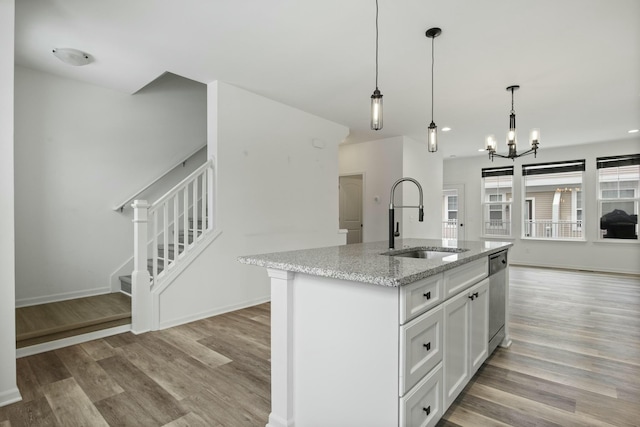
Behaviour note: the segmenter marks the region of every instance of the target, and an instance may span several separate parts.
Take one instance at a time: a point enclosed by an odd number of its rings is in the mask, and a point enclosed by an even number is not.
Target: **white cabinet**
[[[399,396],[403,396],[407,392],[437,365],[442,359],[443,311],[441,305],[409,323],[400,327],[400,349]]]
[[[479,283],[450,299],[444,303],[444,358],[443,365],[444,407],[445,411],[462,390],[472,376],[487,357],[488,349],[488,303],[489,279],[484,279]]]
[[[457,294],[488,276],[488,257],[483,257],[473,261],[462,265],[454,269],[445,271],[443,279],[444,287],[445,299],[453,296]]]
[[[418,316],[439,304],[443,301],[443,274],[441,273],[417,281],[413,283],[400,287],[400,323],[403,324],[409,320]]]
[[[489,286],[487,259],[483,257],[400,287],[380,286],[306,274],[270,271],[272,279],[272,387],[272,411],[268,427],[279,427],[294,424],[301,427],[326,426],[409,427],[430,427],[436,424],[488,355],[488,326]],[[280,349],[280,354],[273,353],[273,349]]]
[[[430,427],[436,425],[443,414],[442,395],[442,365],[440,364],[419,382],[420,383],[406,395],[401,398],[400,413],[400,427]]]

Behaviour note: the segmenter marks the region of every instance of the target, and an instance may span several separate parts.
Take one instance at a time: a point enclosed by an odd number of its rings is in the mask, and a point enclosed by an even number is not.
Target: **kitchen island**
[[[240,257],[242,263],[266,267],[271,280],[272,410],[267,427],[294,426],[434,426],[488,355],[489,289],[488,256],[508,250],[512,243],[458,241],[456,247],[439,240],[397,239],[396,250],[389,252],[386,241]],[[403,257],[414,248],[435,250],[425,258]],[[509,345],[508,329],[505,324],[502,346]],[[507,293],[501,302],[506,312]]]

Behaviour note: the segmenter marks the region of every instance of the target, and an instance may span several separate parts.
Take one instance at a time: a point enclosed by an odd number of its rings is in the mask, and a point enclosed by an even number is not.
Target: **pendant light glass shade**
[[[428,128],[428,151],[431,152],[436,152],[437,150],[437,127],[434,122],[431,122]]]
[[[382,129],[383,125],[383,96],[377,87],[371,96],[371,130],[378,130]]]

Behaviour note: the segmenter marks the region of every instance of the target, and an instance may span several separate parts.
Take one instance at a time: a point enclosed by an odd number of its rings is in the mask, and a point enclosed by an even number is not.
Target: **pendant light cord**
[[[432,100],[431,104],[432,110],[432,122],[433,124],[434,110],[434,41],[435,37],[436,36],[432,37],[432,55],[431,80]]]
[[[378,10],[378,0],[376,0],[376,43],[375,41],[376,49],[376,57],[375,55],[376,61],[375,84],[376,90],[378,89],[378,34],[379,30],[378,25],[378,17],[379,13]]]

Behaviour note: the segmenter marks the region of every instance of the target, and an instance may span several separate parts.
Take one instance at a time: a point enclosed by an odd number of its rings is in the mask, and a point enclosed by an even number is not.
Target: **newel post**
[[[151,277],[147,267],[148,251],[147,247],[148,237],[148,212],[149,204],[144,200],[135,200],[132,205],[134,212],[134,269],[132,275],[132,332],[135,334],[151,331],[152,300],[151,297]]]

